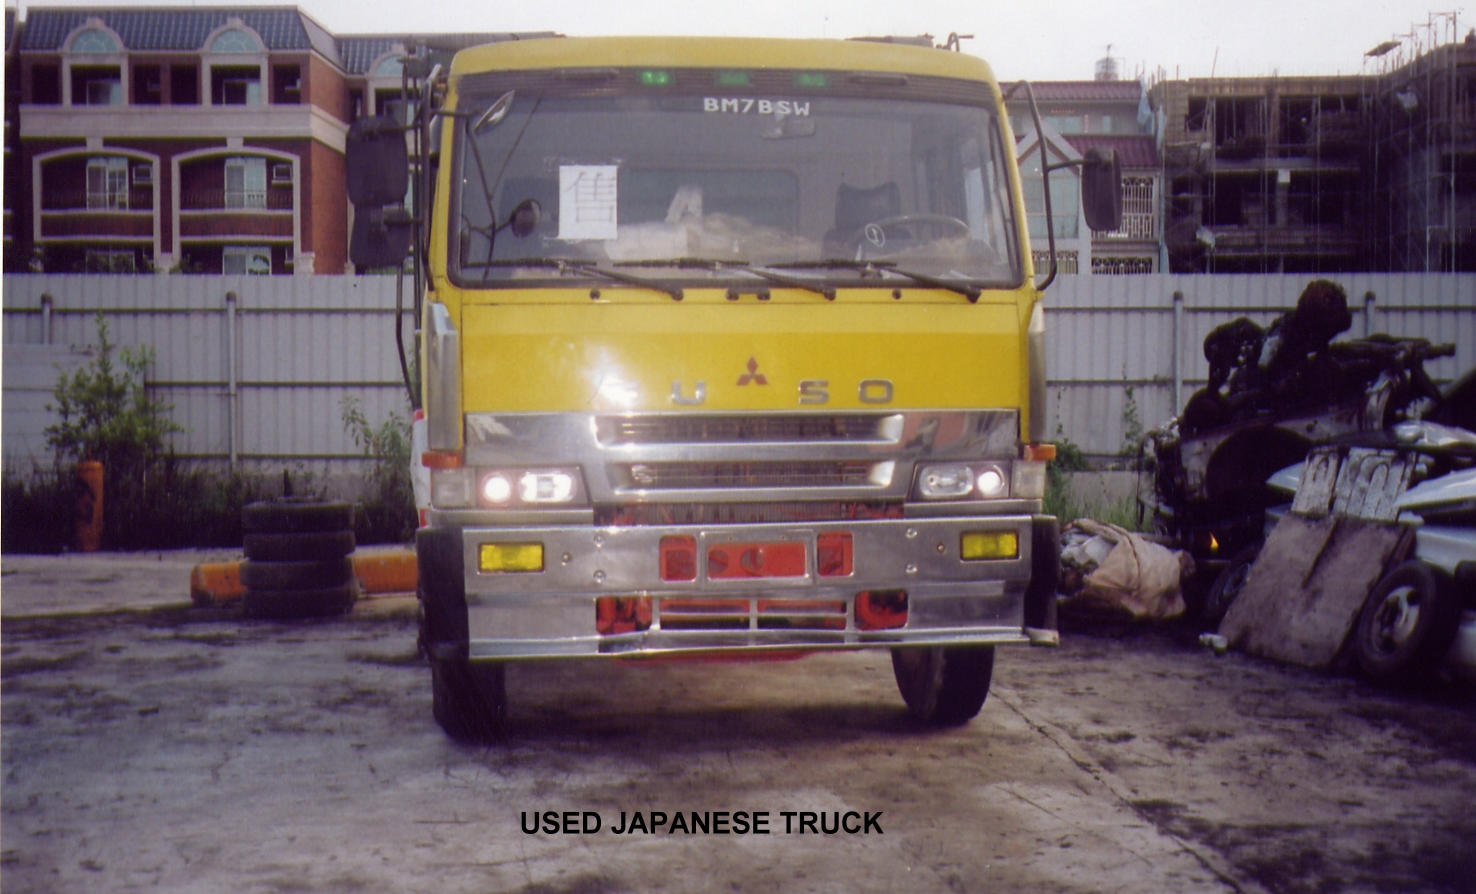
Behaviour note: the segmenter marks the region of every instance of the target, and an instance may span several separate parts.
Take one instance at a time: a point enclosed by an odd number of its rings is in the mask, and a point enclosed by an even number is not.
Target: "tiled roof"
[[[60,50],[67,37],[90,18],[97,18],[118,34],[128,50],[200,50],[209,34],[235,17],[259,35],[269,50],[301,50],[314,49],[336,59],[336,46],[324,30],[294,7],[133,8],[29,8],[23,29],[20,50]]]
[[[365,36],[340,38],[337,43],[338,53],[345,71],[354,74],[365,74],[376,60],[402,43],[398,38],[384,36],[374,37]]]
[[[1121,166],[1126,169],[1156,168],[1160,166],[1154,137],[1150,135],[1138,136],[1081,134],[1063,136],[1074,149],[1083,154],[1090,148],[1117,149]]]
[[[1056,101],[1091,102],[1138,102],[1142,93],[1142,85],[1136,81],[1032,81],[1031,86],[1038,102]],[[1023,98],[1024,93],[1017,93],[1015,98]],[[1008,85],[1000,85],[1007,89]]]
[[[438,51],[449,54],[466,48],[490,43],[526,39],[557,37],[557,32],[495,32],[440,34],[372,35],[339,36],[338,41],[338,52],[345,70],[350,73],[359,74],[367,73],[374,61],[398,45],[411,49],[421,46],[428,48],[434,57]]]

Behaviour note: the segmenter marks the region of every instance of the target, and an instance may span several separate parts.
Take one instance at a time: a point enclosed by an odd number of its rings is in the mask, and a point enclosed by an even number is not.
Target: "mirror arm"
[[[1036,134],[1036,150],[1040,156],[1042,171],[1042,180],[1049,258],[1049,272],[1043,280],[1037,283],[1035,287],[1037,291],[1044,291],[1055,280],[1057,273],[1056,247],[1050,185],[1050,172],[1061,166],[1048,163],[1045,147],[1045,139],[1040,111],[1030,82],[1022,80],[1015,82],[1002,96],[1006,101],[1016,90],[1023,88],[1030,107]]]

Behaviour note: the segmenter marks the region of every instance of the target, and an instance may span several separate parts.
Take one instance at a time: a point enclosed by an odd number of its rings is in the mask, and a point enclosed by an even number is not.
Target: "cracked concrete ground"
[[[519,664],[508,675],[513,733],[499,746],[473,749],[446,741],[430,718],[428,673],[414,654],[414,621],[407,611],[306,624],[248,623],[226,612],[168,610],[133,614],[5,620],[3,634],[1,887],[7,892],[75,890],[388,891],[801,891],[912,890],[1090,892],[1468,890],[1476,862],[1468,844],[1476,833],[1476,703],[1464,689],[1402,694],[1233,654],[1216,658],[1173,630],[1134,629],[1120,636],[1067,635],[1060,650],[1003,649],[983,714],[959,730],[921,731],[905,717],[885,653],[841,653],[771,664]],[[634,814],[768,814],[768,834],[619,833]],[[874,814],[876,831],[830,834],[785,832],[785,812],[831,819]],[[599,833],[523,831],[523,823],[549,813],[599,817]]]

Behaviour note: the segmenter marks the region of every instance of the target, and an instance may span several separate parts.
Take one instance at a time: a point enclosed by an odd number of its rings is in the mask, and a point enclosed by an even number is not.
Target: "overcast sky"
[[[1434,7],[1418,0],[1240,0],[1212,3],[1195,0],[1135,0],[1122,4],[1092,0],[1048,0],[1005,2],[949,0],[606,0],[526,0],[516,3],[475,0],[302,0],[297,5],[334,33],[505,31],[548,30],[573,35],[624,34],[700,34],[820,37],[931,33],[941,40],[951,32],[975,35],[964,43],[965,50],[988,59],[1001,79],[1088,79],[1097,59],[1109,54],[1118,59],[1123,76],[1163,74],[1168,77],[1352,74],[1379,70],[1398,55],[1367,61],[1363,53],[1386,40],[1401,39],[1408,50],[1463,37],[1476,23],[1461,6]],[[190,0],[117,0],[112,4],[59,0],[20,4],[23,9],[42,6],[84,6],[249,5],[263,2],[201,3]],[[268,0],[262,5],[289,5],[283,0]]]

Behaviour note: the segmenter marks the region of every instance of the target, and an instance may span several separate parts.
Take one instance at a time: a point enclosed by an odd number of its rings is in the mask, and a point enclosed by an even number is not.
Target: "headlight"
[[[513,493],[513,485],[507,473],[493,472],[482,479],[480,490],[480,495],[483,502],[497,506],[505,505],[511,498]]]
[[[925,467],[921,471],[919,477],[919,493],[925,499],[955,499],[967,496],[972,492],[974,485],[974,473],[967,465],[938,465]]]
[[[525,503],[567,503],[572,500],[575,490],[575,478],[567,471],[529,471],[520,476],[518,489],[520,500]]]
[[[1005,474],[999,467],[990,466],[979,470],[976,476],[976,490],[980,496],[987,499],[1001,497],[1008,494],[1008,480]]]
[[[1011,476],[1009,464],[987,462],[974,464],[956,463],[926,465],[919,469],[917,481],[917,493],[924,500],[996,499],[1010,496]]]
[[[463,468],[448,469],[431,468],[431,505],[443,509],[470,508],[474,506],[489,508],[506,508],[569,505],[583,503],[586,499],[581,473],[577,467],[565,468],[515,469]]]
[[[507,469],[484,469],[477,470],[478,480],[477,496],[481,504],[490,508],[566,505],[584,501],[582,478],[577,468]]]

